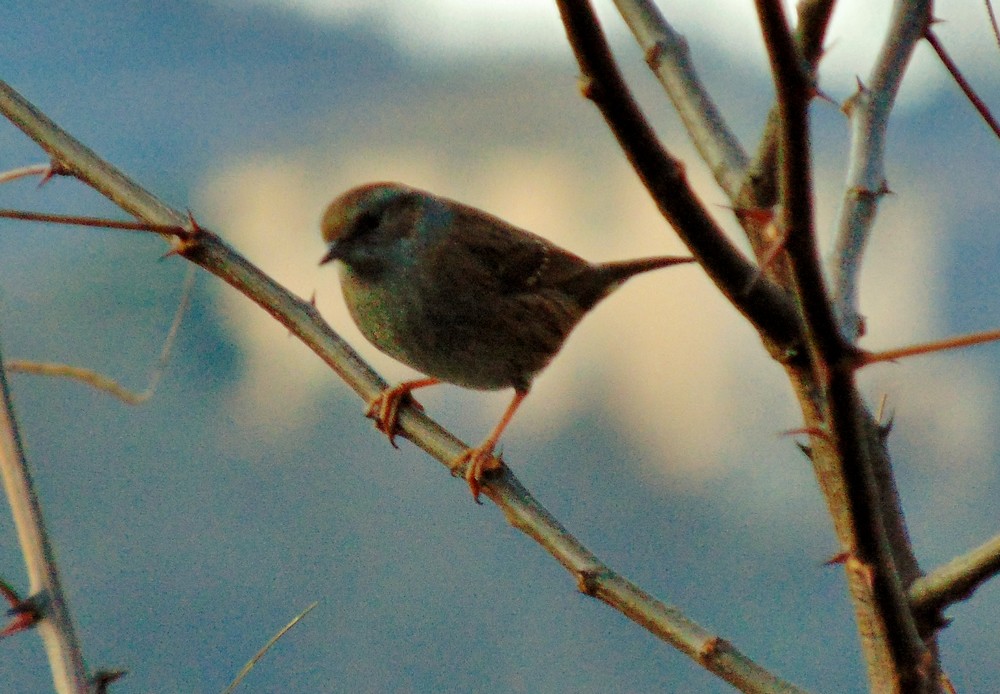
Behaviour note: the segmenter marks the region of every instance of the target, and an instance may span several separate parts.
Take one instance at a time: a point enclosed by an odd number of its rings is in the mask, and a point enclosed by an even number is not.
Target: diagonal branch
[[[988,107],[971,86],[932,29],[928,28],[924,36],[963,93],[991,130],[995,136],[1000,137],[1000,124],[990,111]]]
[[[56,691],[60,694],[74,694],[90,691],[90,685],[81,649],[61,586],[56,560],[44,523],[41,508],[27,464],[19,434],[2,362],[0,357],[0,472],[23,553],[30,584],[30,599],[38,606],[42,618],[36,624],[47,651]]]
[[[707,91],[701,83],[691,60],[688,44],[683,37],[674,30],[651,0],[614,0],[617,8],[644,52],[647,63],[666,91],[700,155],[708,165],[719,185],[731,200],[735,200],[742,184],[749,161],[746,153],[724,119]]]
[[[175,252],[217,276],[254,301],[297,336],[367,402],[388,385],[323,320],[313,305],[294,296],[225,244],[217,235],[191,224],[183,214],[165,205],[67,134],[4,83],[0,81],[0,110],[79,178],[99,190],[124,209],[154,225],[175,225]],[[504,468],[500,476],[487,482],[482,491],[502,510],[510,524],[536,541],[575,577],[580,591],[601,600],[744,691],[764,693],[783,692],[794,693],[802,690],[774,676],[717,636],[686,618],[680,611],[657,600],[607,566],[573,536]],[[399,415],[400,433],[447,466],[468,447],[421,412],[406,407]]]

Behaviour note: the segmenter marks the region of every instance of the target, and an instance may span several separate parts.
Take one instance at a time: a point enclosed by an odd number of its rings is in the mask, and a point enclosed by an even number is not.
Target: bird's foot
[[[398,432],[398,420],[400,407],[405,404],[409,404],[422,412],[423,408],[411,395],[412,383],[402,383],[396,386],[384,390],[369,402],[365,416],[373,420],[376,428],[387,436],[391,445],[398,449],[395,438]]]
[[[451,467],[453,471],[459,470],[461,466],[466,465],[464,477],[468,484],[476,503],[481,503],[479,499],[484,478],[487,474],[502,470],[503,462],[501,457],[493,455],[493,447],[491,443],[488,447],[484,446],[468,449],[453,462]]]

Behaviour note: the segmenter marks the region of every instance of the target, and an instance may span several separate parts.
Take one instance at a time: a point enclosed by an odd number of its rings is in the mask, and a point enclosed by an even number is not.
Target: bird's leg
[[[498,424],[484,441],[477,447],[468,449],[453,462],[451,466],[453,470],[468,462],[464,475],[476,502],[480,503],[479,498],[483,473],[501,468],[501,463],[493,457],[493,451],[503,432],[512,419],[515,413],[527,395],[528,391],[517,390],[512,401],[507,408]]]
[[[403,382],[395,386],[385,389],[369,402],[365,416],[374,420],[377,429],[387,435],[391,444],[398,449],[394,439],[398,429],[398,417],[400,407],[406,399],[419,410],[424,409],[410,395],[411,391],[420,388],[438,384],[440,380],[433,378],[426,378]]]

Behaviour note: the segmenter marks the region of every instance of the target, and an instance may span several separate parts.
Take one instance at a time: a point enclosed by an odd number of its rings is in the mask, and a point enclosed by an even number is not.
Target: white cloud
[[[251,0],[257,4],[287,9],[321,22],[362,25],[379,32],[419,61],[452,61],[470,57],[552,55],[569,55],[555,2],[532,0],[508,0],[490,3],[449,0]],[[693,3],[686,0],[662,0],[657,4],[673,28],[699,46],[711,46],[745,70],[766,70],[761,37],[752,3],[741,0],[719,0],[709,3]],[[843,99],[853,91],[856,77],[867,78],[886,33],[890,4],[851,0],[838,3],[826,38],[827,53],[822,64],[821,85],[830,94]],[[936,16],[944,20],[934,28],[967,75],[995,82],[995,44],[981,4],[944,0],[936,4]],[[920,102],[950,81],[927,45],[921,44],[910,66],[901,96],[901,105]],[[616,39],[628,33],[611,0],[599,0],[594,3],[606,29]],[[249,0],[213,0],[239,7]],[[786,4],[790,17],[794,17],[794,2]]]

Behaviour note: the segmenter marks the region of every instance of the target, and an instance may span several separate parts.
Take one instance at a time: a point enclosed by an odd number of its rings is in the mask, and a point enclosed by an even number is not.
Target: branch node
[[[698,650],[697,655],[698,660],[704,664],[715,659],[721,654],[728,651],[732,648],[728,641],[718,636],[712,636],[703,643]]]
[[[645,61],[651,70],[656,71],[660,68],[661,59],[666,49],[663,41],[656,41],[645,51],[644,56]]]
[[[580,570],[576,572],[577,589],[582,594],[592,597],[596,596],[602,582],[613,573],[604,566],[597,566],[590,568]]]
[[[581,75],[578,79],[578,88],[582,96],[586,99],[596,103],[597,99],[597,92],[598,88],[596,82],[592,77],[585,75]]]
[[[853,554],[849,554],[844,563],[846,571],[858,577],[864,584],[867,588],[869,592],[874,589],[875,577],[873,566],[862,561]]]
[[[54,158],[51,159],[48,167],[39,181],[38,186],[40,188],[56,176],[69,176],[73,175],[72,170],[59,160]]]

